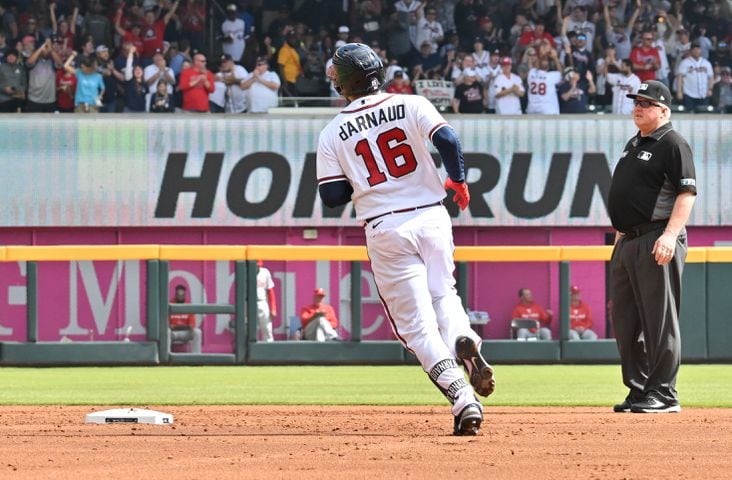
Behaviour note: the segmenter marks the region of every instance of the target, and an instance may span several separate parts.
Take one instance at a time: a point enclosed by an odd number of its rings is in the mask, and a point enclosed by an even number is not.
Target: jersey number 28
[[[399,128],[394,128],[380,134],[376,141],[379,152],[390,175],[396,179],[414,171],[417,166],[417,161],[410,145],[404,142],[407,140],[405,132]],[[363,139],[356,144],[355,151],[358,156],[362,157],[369,173],[367,180],[370,186],[374,186],[384,182],[387,180],[385,173],[380,170],[367,139]],[[398,164],[397,159],[402,157],[402,163]]]

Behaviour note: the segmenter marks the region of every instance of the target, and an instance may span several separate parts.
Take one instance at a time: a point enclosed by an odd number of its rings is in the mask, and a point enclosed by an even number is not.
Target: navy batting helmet
[[[346,97],[358,97],[377,92],[384,81],[384,69],[382,61],[369,46],[357,43],[350,43],[339,47],[333,56],[333,63],[334,73],[332,77],[335,89],[342,95]]]

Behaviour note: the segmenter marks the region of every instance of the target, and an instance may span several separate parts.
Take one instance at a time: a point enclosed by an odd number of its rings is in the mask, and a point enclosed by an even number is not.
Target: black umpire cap
[[[661,82],[654,80],[649,80],[643,83],[642,83],[635,94],[627,94],[626,97],[633,99],[638,98],[645,99],[660,103],[670,108],[672,99],[669,89]]]

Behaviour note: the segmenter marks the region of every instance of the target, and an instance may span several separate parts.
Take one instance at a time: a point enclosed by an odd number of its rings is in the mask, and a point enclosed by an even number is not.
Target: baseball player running
[[[408,350],[415,354],[425,372],[452,405],[455,435],[476,435],[483,420],[482,407],[475,394],[490,395],[495,387],[493,370],[480,353],[481,339],[470,327],[468,318],[454,287],[453,241],[451,219],[442,204],[447,188],[455,191],[453,199],[463,211],[471,199],[465,179],[462,151],[456,134],[427,99],[420,96],[379,93],[384,69],[379,57],[367,45],[351,43],[339,48],[333,56],[333,68],[328,72],[336,88],[350,103],[321,131],[317,155],[317,173],[320,197],[326,206],[335,207],[353,200],[357,218],[364,224],[367,248],[379,295],[396,336]],[[431,140],[443,159],[448,175],[444,187],[426,144],[427,139]],[[461,362],[468,372],[470,384],[466,381],[457,361]]]

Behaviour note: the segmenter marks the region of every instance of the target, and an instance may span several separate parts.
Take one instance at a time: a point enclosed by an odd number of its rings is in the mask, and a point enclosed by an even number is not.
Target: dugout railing
[[[230,364],[400,364],[417,362],[397,341],[361,341],[361,285],[351,281],[350,291],[351,335],[350,341],[322,343],[294,341],[256,342],[256,321],[246,321],[256,318],[256,260],[275,261],[324,261],[349,262],[352,278],[360,278],[362,262],[367,261],[366,248],[358,246],[327,246],[127,245],[74,245],[70,246],[16,246],[0,247],[0,261],[26,262],[26,339],[20,342],[0,342],[0,365]],[[146,264],[146,335],[144,341],[51,342],[38,340],[38,303],[42,298],[37,286],[37,263],[49,261],[117,261],[127,259],[145,260]],[[484,340],[483,353],[492,361],[521,363],[590,362],[614,362],[618,358],[614,340],[569,341],[569,289],[572,262],[609,260],[612,247],[602,246],[528,247],[457,247],[455,252],[459,293],[464,300],[468,297],[468,264],[476,262],[550,262],[559,264],[560,310],[560,338],[555,341],[520,342],[509,340]],[[681,317],[682,353],[684,361],[732,361],[732,298],[727,291],[732,275],[732,247],[691,247],[685,270]],[[169,262],[176,260],[212,261],[223,260],[234,262],[234,302],[230,304],[170,304],[168,298]],[[199,354],[171,353],[167,351],[167,318],[170,313],[227,314],[234,318],[234,342],[232,354]]]

